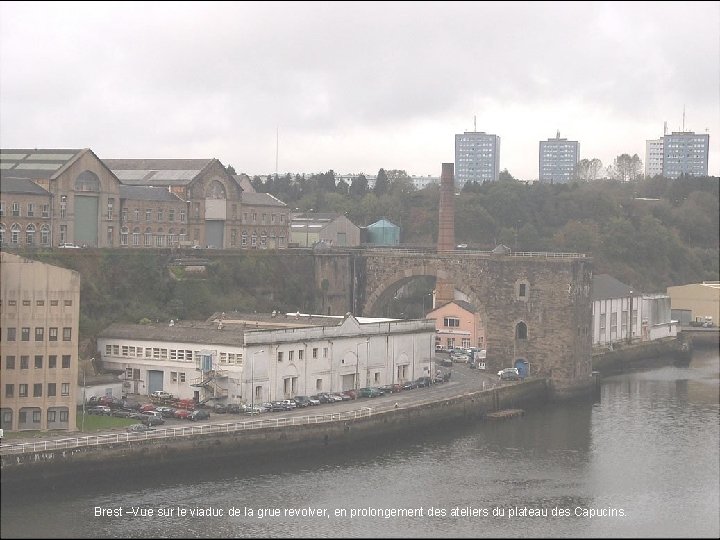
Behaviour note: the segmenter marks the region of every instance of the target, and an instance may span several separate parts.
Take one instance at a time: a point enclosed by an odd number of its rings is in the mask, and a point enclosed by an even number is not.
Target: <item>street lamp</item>
[[[628,343],[631,344],[632,342],[632,321],[633,299],[633,290],[630,290],[629,307],[629,324],[628,339]]]
[[[366,368],[367,372],[366,379],[366,386],[370,386],[370,381],[369,360],[369,345],[370,339],[366,337],[366,343],[367,347],[366,354]]]
[[[261,350],[257,351],[252,354],[251,365],[251,413],[254,413],[254,396],[255,392],[254,385],[254,361],[255,355],[265,352],[262,348]]]

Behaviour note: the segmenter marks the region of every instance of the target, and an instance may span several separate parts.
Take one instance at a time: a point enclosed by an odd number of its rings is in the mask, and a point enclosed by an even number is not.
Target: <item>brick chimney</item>
[[[443,163],[440,184],[439,215],[439,226],[437,251],[455,250],[454,229],[454,221],[455,219],[454,206],[455,189],[454,184],[454,163]]]
[[[443,163],[440,185],[439,214],[439,224],[437,250],[438,252],[455,250],[454,224],[455,220],[454,203],[455,194],[454,177],[454,163]],[[445,279],[438,275],[436,278],[436,294],[434,307],[438,307],[454,299],[454,283]]]

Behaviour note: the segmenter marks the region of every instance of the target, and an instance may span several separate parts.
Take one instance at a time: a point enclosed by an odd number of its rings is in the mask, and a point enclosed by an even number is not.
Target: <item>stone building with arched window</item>
[[[2,161],[0,176],[3,186],[25,186],[25,192],[3,193],[4,213],[14,212],[24,219],[23,223],[15,221],[8,225],[3,215],[3,223],[9,231],[16,223],[20,229],[20,245],[42,245],[43,240],[47,240],[46,246],[70,242],[91,247],[117,247],[119,240],[119,212],[120,196],[118,179],[98,157],[89,149],[57,150],[20,149],[2,150],[0,154]],[[28,185],[32,187],[33,195],[38,202],[26,201]]]

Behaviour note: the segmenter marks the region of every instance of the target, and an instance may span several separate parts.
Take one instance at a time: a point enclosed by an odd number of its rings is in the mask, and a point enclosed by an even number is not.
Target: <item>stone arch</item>
[[[227,192],[225,187],[222,182],[216,179],[211,180],[206,189],[205,196],[209,199],[227,199]]]
[[[377,286],[369,292],[362,308],[362,315],[370,316],[377,311],[378,307],[385,304],[394,293],[398,289],[412,280],[425,277],[439,278],[447,278],[454,281],[456,290],[461,291],[478,310],[478,315],[485,326],[488,320],[486,303],[480,297],[475,289],[467,286],[463,279],[441,268],[430,267],[426,264],[420,264],[415,266],[405,267],[401,272],[397,272],[381,277]]]
[[[74,186],[74,191],[87,192],[100,192],[100,181],[97,175],[91,171],[85,170],[76,178]]]

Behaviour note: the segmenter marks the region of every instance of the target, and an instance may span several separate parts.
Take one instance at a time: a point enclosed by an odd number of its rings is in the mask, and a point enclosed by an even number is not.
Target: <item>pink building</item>
[[[484,328],[476,307],[464,300],[453,300],[429,312],[425,317],[436,321],[436,348],[449,349],[458,347],[463,348],[477,347],[481,349],[485,349],[485,341]]]

